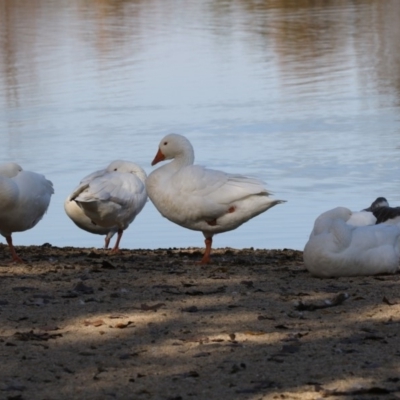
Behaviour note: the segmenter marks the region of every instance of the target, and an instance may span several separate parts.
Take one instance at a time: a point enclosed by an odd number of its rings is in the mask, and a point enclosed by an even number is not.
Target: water
[[[18,161],[25,169],[43,173],[53,182],[56,191],[47,214],[33,230],[13,235],[16,246],[49,243],[59,246],[101,247],[103,238],[77,229],[64,213],[63,202],[82,177],[116,159],[126,159],[139,163],[148,173],[160,139],[172,131],[187,136],[195,147],[197,162],[212,168],[252,175],[263,179],[276,197],[288,200],[286,204],[277,206],[234,231],[215,236],[215,247],[303,248],[315,219],[321,212],[340,205],[356,210],[366,207],[377,197],[383,195],[394,205],[400,204],[400,189],[398,184],[400,65],[400,4],[397,0],[329,1],[320,2],[271,0],[267,1],[243,0],[199,1],[148,0],[144,1],[84,0],[28,2],[0,0],[0,161]],[[124,235],[121,245],[125,248],[146,248],[203,246],[203,235],[179,227],[162,218],[149,202]]]

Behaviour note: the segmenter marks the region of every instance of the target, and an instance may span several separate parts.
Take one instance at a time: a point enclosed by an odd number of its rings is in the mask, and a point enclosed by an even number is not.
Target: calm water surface
[[[103,238],[79,230],[64,213],[63,202],[82,177],[116,159],[126,159],[139,163],[149,173],[160,139],[169,132],[185,134],[195,146],[197,162],[212,168],[253,175],[263,179],[276,197],[289,200],[231,232],[215,236],[215,247],[303,248],[316,217],[323,211],[341,205],[357,210],[368,206],[374,198],[384,194],[393,205],[400,205],[399,164],[400,126],[400,2],[396,0],[325,1],[321,2],[272,0],[268,1],[243,0],[199,1],[148,0],[127,1],[103,0],[37,1],[33,2],[0,0],[0,161],[18,161],[25,169],[43,173],[54,183],[55,191],[48,213],[34,229],[13,235],[17,245],[50,243],[59,246],[102,246]],[[139,248],[203,246],[203,235],[179,227],[162,218],[150,202],[122,238],[122,247]]]

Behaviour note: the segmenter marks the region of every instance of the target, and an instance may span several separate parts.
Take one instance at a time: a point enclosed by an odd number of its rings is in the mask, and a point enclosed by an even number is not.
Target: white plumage
[[[146,174],[144,170],[136,164],[128,161],[115,160],[106,169],[95,172],[82,179],[79,185],[66,200],[64,205],[67,214],[77,226],[91,233],[106,234],[105,247],[107,247],[112,236],[117,232],[118,236],[112,252],[118,252],[121,238],[123,233],[133,221],[143,208],[147,200],[145,185]]]
[[[322,214],[316,219],[313,230],[304,249],[303,255],[305,267],[314,275],[320,277],[332,277],[366,275],[372,275],[384,273],[394,273],[398,271],[400,258],[400,227],[394,224],[375,224],[371,218],[364,219],[366,226],[354,225],[354,213],[344,207],[337,207]]]
[[[157,154],[152,163],[153,166],[160,161],[173,159],[173,161],[160,167],[151,173],[147,179],[146,186],[149,197],[160,213],[169,220],[185,228],[201,231],[205,238],[206,250],[201,262],[206,263],[210,262],[210,255],[213,235],[235,229],[245,222],[274,206],[285,201],[273,199],[261,180],[240,175],[230,174],[220,171],[208,169],[198,165],[193,165],[194,159],[194,150],[188,139],[181,135],[169,134],[161,140]]]
[[[96,224],[88,217],[86,215],[81,207],[73,200],[71,200],[71,194],[66,199],[64,203],[64,208],[66,213],[71,220],[80,228],[90,233],[101,235],[106,235],[105,240],[104,248],[108,248],[110,240],[118,230],[118,227],[116,226],[112,228],[105,228]],[[88,175],[81,180],[78,187],[85,184],[89,183],[97,177],[105,174],[106,169],[96,171]]]
[[[16,252],[12,242],[12,233],[24,231],[33,228],[40,221],[47,210],[50,202],[51,196],[54,192],[52,183],[42,175],[31,171],[25,171],[16,163],[12,162],[0,165],[0,232],[6,239],[11,252],[13,261],[19,262],[23,262]]]

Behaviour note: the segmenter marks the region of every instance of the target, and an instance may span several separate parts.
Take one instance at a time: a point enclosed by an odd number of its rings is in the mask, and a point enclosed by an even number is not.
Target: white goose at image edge
[[[46,179],[43,175],[29,171],[24,171],[20,165],[11,162],[0,165],[0,233],[5,237],[10,249],[13,262],[24,262],[16,253],[12,240],[12,233],[25,231],[34,227],[42,218],[49,206],[51,197],[54,191],[52,182]]]

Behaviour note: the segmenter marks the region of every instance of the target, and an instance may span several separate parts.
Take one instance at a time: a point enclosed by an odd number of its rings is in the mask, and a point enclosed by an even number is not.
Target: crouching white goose
[[[136,164],[129,161],[115,160],[105,170],[97,171],[83,179],[79,185],[66,200],[65,207],[67,214],[79,227],[92,233],[107,234],[104,245],[108,247],[109,241],[116,231],[118,235],[116,242],[111,252],[115,253],[119,251],[119,244],[123,233],[133,221],[143,208],[147,200],[145,185],[146,174],[144,170]],[[70,204],[74,202],[80,208],[81,212],[77,212],[76,207]]]
[[[348,223],[353,213],[349,209],[342,207],[337,207],[320,215],[315,222],[313,230],[303,252],[304,264],[311,274],[320,277],[332,277],[366,275],[372,275],[386,273],[394,273],[398,271],[400,258],[400,229],[397,225],[383,224],[360,226],[355,226]]]
[[[146,180],[146,185],[148,196],[161,214],[171,221],[183,227],[202,232],[205,238],[205,251],[201,263],[209,263],[212,244],[213,235],[235,229],[247,221],[274,206],[285,201],[273,199],[261,180],[240,175],[230,174],[216,170],[207,169],[201,166],[194,165],[194,150],[188,139],[181,135],[175,134],[169,134],[161,140],[158,151],[152,163],[154,165],[163,160],[174,160],[152,172]]]
[[[47,210],[50,202],[51,196],[54,192],[52,183],[42,175],[31,171],[25,171],[16,163],[12,162],[0,165],[0,233],[5,237],[11,252],[12,260],[16,262],[24,262],[17,254],[12,241],[12,233],[24,231],[33,228],[40,221]]]

